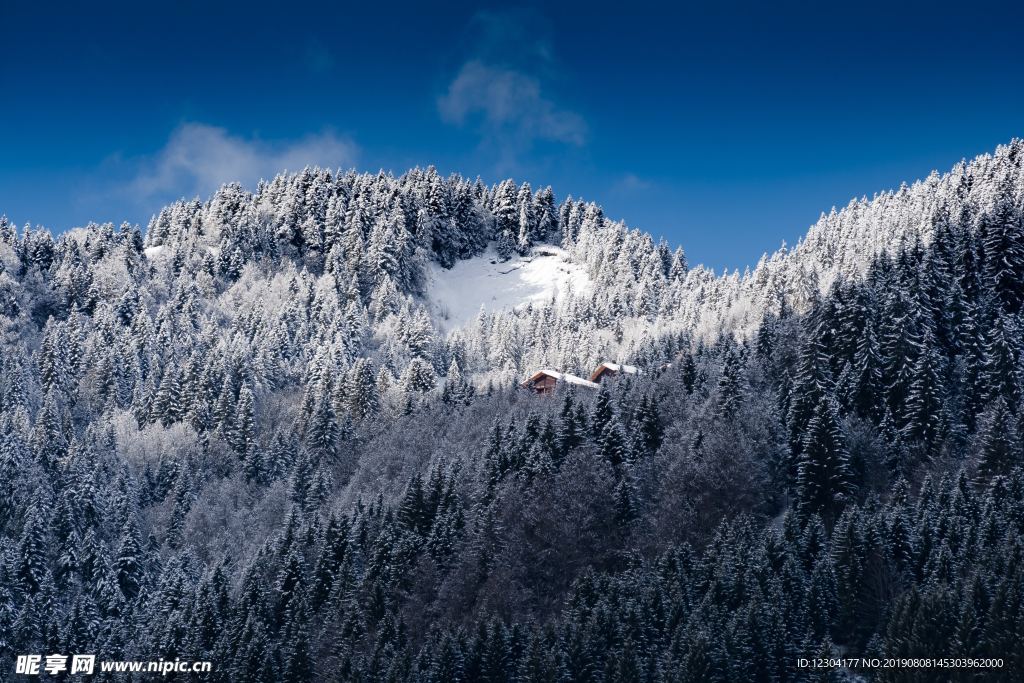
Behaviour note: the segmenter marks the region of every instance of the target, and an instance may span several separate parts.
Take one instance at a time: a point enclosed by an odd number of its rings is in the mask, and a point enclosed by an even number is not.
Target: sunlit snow
[[[529,304],[542,305],[560,297],[570,290],[574,292],[588,292],[591,286],[589,278],[581,267],[569,261],[567,253],[563,249],[550,245],[538,245],[525,257],[516,256],[502,263],[494,251],[490,250],[481,256],[457,262],[449,271],[436,264],[430,265],[427,297],[432,314],[441,327],[450,329],[461,326],[474,319],[482,307],[491,312],[519,307]]]
[[[144,253],[147,259],[153,259],[158,257],[166,251],[167,247],[163,244],[158,246],[152,246],[144,249]],[[216,257],[220,255],[221,249],[219,246],[206,246],[206,251],[213,256]]]

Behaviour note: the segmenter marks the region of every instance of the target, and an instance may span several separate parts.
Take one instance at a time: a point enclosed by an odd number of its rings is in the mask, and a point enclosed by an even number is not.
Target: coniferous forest
[[[685,253],[606,216],[598,205],[508,179],[495,185],[417,168],[400,177],[310,168],[263,182],[252,192],[230,183],[206,200],[182,200],[161,210],[146,228],[93,224],[61,234],[0,222],[0,661],[22,653],[95,652],[108,659],[189,659],[215,662],[203,680],[296,683],[302,681],[1024,681],[1024,141],[1015,140],[988,155],[823,215],[799,244],[767,256],[751,271],[720,274],[688,265]],[[538,244],[559,247],[589,278],[590,288],[505,310],[484,310],[465,326],[441,320],[428,304],[432,274],[469,259],[527,257]],[[999,669],[799,667],[798,658],[1001,658]],[[536,395],[519,384],[541,367],[586,376],[603,360],[638,366],[593,387],[561,382],[551,395]],[[147,681],[146,675],[96,674],[91,680]]]

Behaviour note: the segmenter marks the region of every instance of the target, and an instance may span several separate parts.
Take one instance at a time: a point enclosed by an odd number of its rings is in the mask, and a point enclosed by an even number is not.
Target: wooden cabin
[[[577,376],[548,369],[544,369],[536,372],[524,381],[520,385],[538,395],[546,395],[554,392],[559,382],[563,382],[592,389],[597,388],[597,384]]]
[[[597,383],[608,377],[613,377],[620,374],[640,374],[640,370],[636,366],[619,364],[610,362],[602,362],[590,376],[589,381]]]

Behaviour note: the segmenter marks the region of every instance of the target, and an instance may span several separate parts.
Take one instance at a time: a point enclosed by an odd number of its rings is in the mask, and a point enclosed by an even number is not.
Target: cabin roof
[[[525,387],[545,376],[554,378],[558,381],[563,381],[570,384],[585,386],[589,388],[598,388],[597,384],[586,379],[571,374],[565,373],[550,369],[543,369],[536,372],[525,380],[521,385]]]
[[[590,376],[590,381],[594,382],[599,379],[601,375],[608,371],[619,373],[634,374],[640,374],[639,368],[635,366],[615,363],[606,361],[601,363]]]

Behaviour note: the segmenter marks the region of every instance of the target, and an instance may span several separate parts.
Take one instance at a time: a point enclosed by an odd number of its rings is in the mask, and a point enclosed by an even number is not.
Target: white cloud
[[[354,143],[329,131],[288,142],[272,142],[233,136],[225,129],[200,123],[185,123],[172,133],[166,145],[153,156],[138,161],[135,175],[126,189],[139,200],[197,195],[205,197],[227,182],[237,181],[252,189],[261,178],[268,179],[284,170],[297,171],[308,165],[316,165],[330,168],[352,166],[358,151]]]
[[[437,103],[443,121],[460,125],[479,115],[483,135],[503,144],[527,145],[538,139],[566,143],[579,146],[585,142],[587,127],[585,121],[578,114],[560,107],[542,93],[539,80],[515,69],[492,66],[476,60],[466,62]]]

